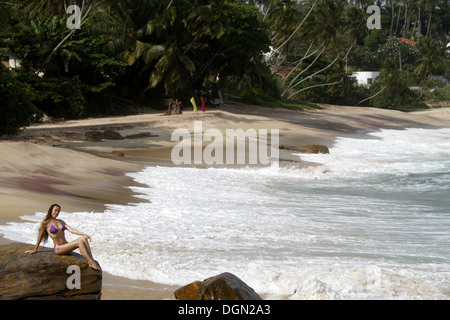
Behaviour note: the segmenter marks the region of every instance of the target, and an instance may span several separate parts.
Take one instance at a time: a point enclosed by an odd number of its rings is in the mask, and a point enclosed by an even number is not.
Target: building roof
[[[418,42],[404,38],[399,38],[401,37],[397,38],[397,40],[410,44],[415,45],[419,44],[418,43]]]

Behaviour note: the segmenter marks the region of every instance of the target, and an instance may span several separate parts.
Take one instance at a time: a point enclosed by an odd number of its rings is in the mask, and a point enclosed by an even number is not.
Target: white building
[[[351,77],[354,78],[356,78],[357,82],[358,85],[369,86],[372,84],[379,75],[381,73],[378,71],[362,71],[358,72],[354,72]]]

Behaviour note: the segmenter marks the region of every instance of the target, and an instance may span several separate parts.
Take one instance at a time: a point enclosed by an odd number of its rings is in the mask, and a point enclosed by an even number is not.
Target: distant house
[[[381,73],[378,71],[362,71],[358,72],[354,72],[351,76],[351,77],[356,79],[358,85],[366,86],[370,86],[375,80],[379,75]]]
[[[1,64],[5,67],[9,69],[16,68],[20,67],[20,61],[14,54],[10,53],[6,53],[1,56]]]

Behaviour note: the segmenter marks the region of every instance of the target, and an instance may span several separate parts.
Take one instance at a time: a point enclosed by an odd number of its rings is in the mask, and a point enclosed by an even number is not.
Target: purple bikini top
[[[58,232],[59,230],[60,229],[58,229],[52,224],[49,230],[50,232],[50,233],[54,234]],[[62,226],[62,229],[60,230],[64,231],[66,230],[66,228],[64,224],[62,223],[61,222]]]

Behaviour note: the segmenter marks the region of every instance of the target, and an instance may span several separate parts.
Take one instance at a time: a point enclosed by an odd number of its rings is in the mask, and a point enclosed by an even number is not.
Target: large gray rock
[[[12,244],[8,245],[0,246],[0,300],[26,299],[42,300],[55,299],[96,300],[101,298],[102,278],[102,272],[92,269],[81,255],[74,253],[67,255],[55,255],[53,249],[41,248],[36,254],[25,254],[24,252],[33,248],[33,246],[21,244]],[[71,270],[69,266],[78,266],[80,271],[80,289],[72,288],[78,284],[74,279],[77,273]]]

